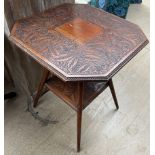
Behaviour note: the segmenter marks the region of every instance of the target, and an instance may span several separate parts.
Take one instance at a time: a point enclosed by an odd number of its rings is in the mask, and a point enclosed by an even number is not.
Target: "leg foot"
[[[82,111],[78,111],[77,114],[77,152],[80,152],[80,148],[81,138],[81,130],[82,116]]]

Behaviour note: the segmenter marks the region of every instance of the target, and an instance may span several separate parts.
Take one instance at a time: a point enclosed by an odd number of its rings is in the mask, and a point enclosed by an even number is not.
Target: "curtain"
[[[34,13],[43,11],[47,9],[63,3],[65,2],[70,3],[74,3],[74,0],[4,0],[4,29],[5,33],[4,38],[4,59],[5,65],[4,69],[5,77],[5,88],[6,88],[8,84],[12,86],[11,91],[13,89],[18,95],[23,94],[26,96],[27,100],[27,105],[28,109],[32,114],[33,116],[41,121],[43,121],[47,122],[48,121],[41,118],[40,118],[38,114],[33,110],[32,103],[32,97],[31,97],[37,88],[42,76],[43,68],[38,63],[16,46],[13,44],[8,40],[8,35],[9,37],[12,28],[15,21],[24,17],[30,16]]]
[[[128,8],[131,2],[132,3],[140,3],[143,1],[141,0],[91,0],[90,3],[90,5],[97,7],[106,11],[113,14],[123,18],[125,18],[127,14]]]
[[[9,37],[12,28],[16,20],[20,19],[24,17],[30,16],[35,13],[43,11],[47,9],[66,2],[67,3],[74,3],[74,0],[23,0],[4,0],[4,7],[5,23],[4,21],[5,28],[4,26],[5,34],[4,53],[5,69],[5,80],[9,79],[9,82],[12,81],[12,84],[15,88],[18,93],[24,93],[22,94],[28,93],[32,94],[37,88],[38,85],[41,78],[43,68],[29,56],[22,51],[8,40],[8,35]]]

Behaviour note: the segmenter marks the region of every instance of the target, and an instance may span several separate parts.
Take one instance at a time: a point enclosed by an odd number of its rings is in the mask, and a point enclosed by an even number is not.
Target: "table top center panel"
[[[103,28],[97,25],[82,19],[77,17],[77,18],[74,19],[69,22],[67,22],[64,24],[57,27],[56,28],[55,30],[58,32],[59,32],[70,39],[76,40],[76,41],[80,43],[84,43],[92,39],[96,36],[97,36],[103,32]]]

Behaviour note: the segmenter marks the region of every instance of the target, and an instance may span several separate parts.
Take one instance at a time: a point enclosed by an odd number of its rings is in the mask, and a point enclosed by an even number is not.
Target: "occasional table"
[[[138,26],[125,20],[103,11],[84,4],[64,4],[59,6],[23,19],[16,21],[11,32],[10,40],[44,67],[44,72],[35,97],[34,98],[34,107],[36,106],[42,89],[44,85],[56,95],[59,97],[73,109],[77,112],[77,151],[80,151],[81,130],[82,112],[105,88],[109,87],[110,89],[117,109],[119,108],[112,80],[112,77],[139,52],[148,44],[147,38]]]

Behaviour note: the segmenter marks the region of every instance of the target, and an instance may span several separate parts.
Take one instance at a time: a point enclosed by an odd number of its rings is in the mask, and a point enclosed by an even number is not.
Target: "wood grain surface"
[[[78,82],[71,82],[73,81],[64,82],[55,76],[51,77],[46,83],[46,85],[48,88],[50,90],[60,98],[71,107],[75,110],[77,111],[78,109],[79,104],[78,101],[79,94],[78,89]],[[108,84],[104,82],[97,82],[89,81],[85,81],[84,84],[83,101],[82,110],[88,106],[104,89],[108,87]]]
[[[31,17],[22,19],[17,21],[14,26],[11,33],[10,38],[15,44],[26,52],[30,55],[42,65],[58,76],[65,81],[88,80],[107,80],[113,76],[119,70],[141,50],[148,42],[147,38],[142,31],[138,26],[127,21],[98,9],[92,7],[88,5],[72,4],[64,4],[44,12],[36,14]],[[73,35],[74,27],[72,31],[71,38],[55,30],[58,28],[69,22],[75,22],[78,17],[82,24],[82,28],[76,29],[80,27],[76,24],[75,29],[80,36],[83,32],[83,35],[79,37],[78,35]],[[88,24],[90,29],[88,34],[88,30],[84,33],[89,36],[82,37],[84,36],[83,30],[87,30]],[[101,33],[95,35],[94,31],[100,31],[101,28]],[[89,25],[91,22],[93,27],[101,27],[96,29],[96,30]],[[82,40],[82,44],[76,40]]]
[[[86,21],[79,18],[76,18],[71,21],[55,28],[56,31],[61,33],[65,35],[67,37],[69,37],[69,39],[74,40],[82,44],[88,41],[89,40],[90,40],[101,33],[104,30],[101,27]]]

